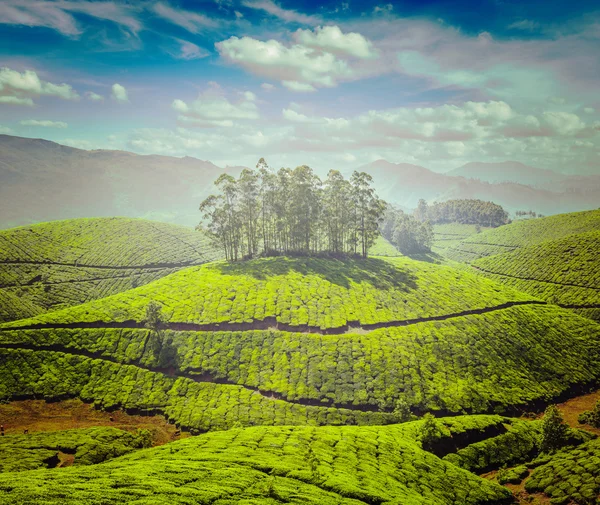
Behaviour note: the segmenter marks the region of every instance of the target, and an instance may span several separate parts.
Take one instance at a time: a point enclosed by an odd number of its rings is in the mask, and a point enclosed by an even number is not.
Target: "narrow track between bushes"
[[[344,325],[339,327],[323,329],[319,327],[306,325],[294,325],[278,322],[274,316],[257,321],[236,323],[226,322],[202,324],[182,322],[171,322],[165,324],[165,329],[176,331],[236,331],[269,330],[299,333],[310,333],[326,335],[332,335],[356,332],[367,332],[382,328],[400,327],[435,321],[440,321],[473,315],[478,315],[498,311],[517,306],[532,305],[547,305],[546,301],[529,300],[523,301],[508,302],[500,305],[435,316],[367,324],[361,324],[357,321],[351,321]],[[132,320],[127,320],[122,322],[104,322],[100,321],[88,322],[58,323],[43,323],[27,325],[4,327],[0,328],[0,332],[20,330],[53,329],[89,329],[102,328],[145,329],[144,323]]]

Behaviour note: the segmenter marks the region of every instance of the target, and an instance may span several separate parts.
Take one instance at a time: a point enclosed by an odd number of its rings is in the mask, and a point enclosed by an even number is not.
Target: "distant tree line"
[[[492,202],[487,202],[475,199],[457,199],[443,202],[436,202],[429,206],[424,200],[420,200],[414,214],[415,218],[422,222],[429,221],[433,224],[451,223],[472,224],[489,227],[496,227],[509,223],[509,218],[508,213],[499,205]]]
[[[330,170],[325,180],[321,180],[310,167],[303,165],[294,169],[282,168],[275,173],[261,157],[255,170],[243,169],[238,178],[223,173],[215,182],[219,194],[209,196],[200,205],[205,223],[198,226],[207,232],[223,250],[227,260],[234,261],[263,255],[294,254],[315,254],[324,253],[336,255],[348,254],[365,256],[379,234],[379,227],[386,205],[377,195],[372,186],[372,178],[368,173],[355,171],[347,181],[338,170]]]
[[[520,217],[524,217],[539,218],[544,217],[544,215],[540,213],[536,213],[535,211],[529,210],[518,210],[515,212],[515,216]]]
[[[433,229],[430,221],[420,221],[415,217],[400,210],[392,207],[388,207],[380,228],[383,236],[403,254],[408,254],[430,252],[433,239]]]

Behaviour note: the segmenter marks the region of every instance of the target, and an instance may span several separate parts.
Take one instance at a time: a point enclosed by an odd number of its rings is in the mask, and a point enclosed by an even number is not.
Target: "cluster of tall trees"
[[[199,205],[205,221],[198,227],[207,231],[222,248],[228,260],[235,261],[260,255],[329,253],[336,254],[354,254],[366,257],[369,249],[379,234],[379,228],[386,206],[373,189],[371,176],[364,172],[354,172],[347,181],[338,170],[330,170],[325,180],[321,180],[310,167],[303,165],[294,169],[282,168],[275,173],[261,157],[255,170],[243,169],[238,178],[223,173],[215,182],[219,194],[209,196]]]
[[[430,206],[424,200],[420,200],[417,208],[414,213],[415,218],[423,223],[428,220],[433,224],[450,223],[473,224],[489,227],[496,227],[509,223],[509,218],[508,213],[499,205],[494,203],[475,199],[456,199],[443,202],[436,202]]]
[[[429,220],[421,221],[414,216],[389,206],[386,212],[380,229],[383,236],[399,250],[404,254],[408,254],[430,252],[434,237],[432,225]]]

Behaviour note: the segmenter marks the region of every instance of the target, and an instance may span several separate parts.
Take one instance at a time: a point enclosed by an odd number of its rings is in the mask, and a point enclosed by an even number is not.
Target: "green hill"
[[[574,235],[570,235],[558,240],[544,242],[538,245],[523,247],[507,253],[481,258],[473,262],[472,266],[489,278],[528,293],[552,303],[572,308],[585,315],[600,321],[600,272],[598,255],[600,250],[600,230]]]
[[[443,255],[447,249],[456,247],[460,242],[489,228],[471,224],[451,223],[445,224],[437,224],[433,225],[434,238],[432,246],[432,251]]]
[[[553,306],[519,306],[487,313],[375,330],[366,334],[321,335],[269,330],[243,331],[166,331],[159,351],[152,348],[148,329],[71,329],[17,330],[1,332],[0,398],[31,397],[47,398],[78,397],[103,407],[162,412],[177,423],[195,430],[208,430],[241,425],[270,424],[379,424],[398,420],[393,410],[401,404],[418,413],[429,411],[443,413],[514,411],[524,410],[600,378],[600,324]]]
[[[507,489],[458,467],[421,448],[417,440],[422,421],[403,425],[380,427],[294,427],[236,429],[208,434],[127,455],[100,465],[30,472],[0,474],[0,503],[13,505],[32,504],[79,504],[166,503],[179,504],[202,503],[247,503],[266,504],[291,503],[338,504],[357,505],[365,503],[431,505],[503,504],[511,501],[511,494]],[[445,419],[437,444],[455,450],[462,440],[490,437],[506,431],[504,424],[512,421],[495,416]]]
[[[463,262],[472,262],[481,257],[504,253],[523,247],[536,245],[546,241],[555,240],[574,234],[578,234],[593,231],[600,231],[600,209],[582,212],[555,215],[542,218],[518,221],[511,224],[488,230],[462,240],[458,243],[437,252],[453,260]]]
[[[152,300],[162,303],[172,323],[185,323],[214,326],[219,323],[247,323],[251,325],[264,322],[263,327],[278,326],[303,331],[344,330],[348,327],[365,326],[416,319],[432,318],[497,307],[505,304],[534,302],[533,297],[499,285],[473,273],[460,271],[448,267],[415,261],[405,257],[361,260],[338,260],[311,258],[289,258],[279,257],[231,264],[215,263],[187,268],[144,286],[99,300],[3,325],[15,327],[77,323],[113,323],[144,320],[147,303]]]
[[[82,303],[134,288],[157,279],[188,265],[200,264],[220,258],[219,254],[204,235],[184,227],[138,219],[120,218],[90,218],[44,223],[0,231],[0,299],[12,298],[11,309],[0,311],[0,321],[20,319],[37,313]],[[14,303],[14,298],[21,300],[21,304]]]

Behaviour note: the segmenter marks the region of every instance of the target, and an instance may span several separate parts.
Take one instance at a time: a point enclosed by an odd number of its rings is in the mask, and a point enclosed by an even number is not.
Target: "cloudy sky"
[[[593,1],[529,0],[408,0],[404,2],[247,0],[93,2],[86,0],[1,0],[0,5],[0,133],[43,138],[86,149],[123,149],[145,154],[186,155],[210,160],[220,165],[254,165],[262,155],[275,167],[308,164],[318,169],[351,168],[382,158],[395,162],[417,163],[442,172],[470,161],[514,160],[570,173],[600,173],[600,8]]]

